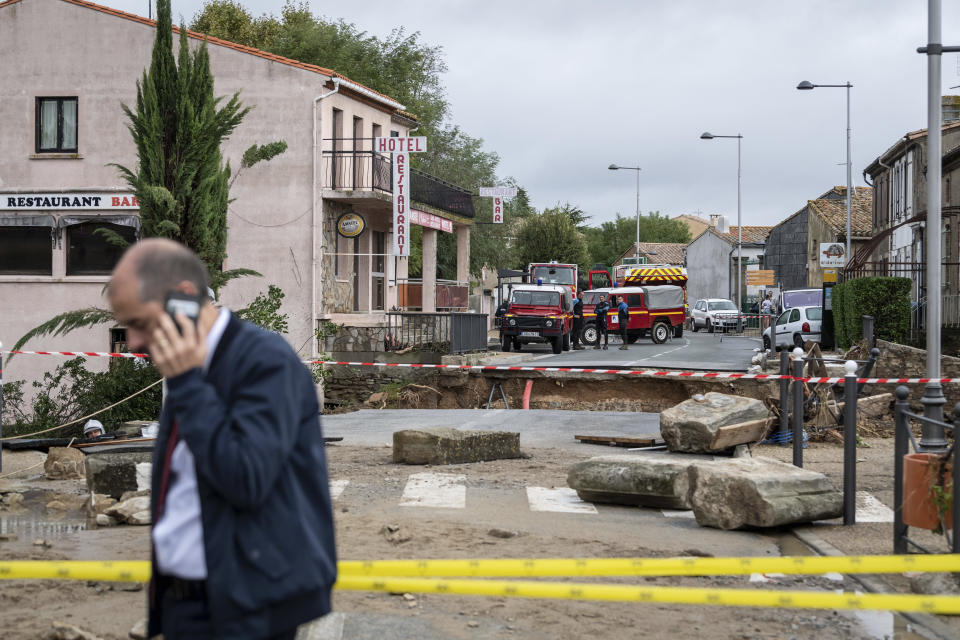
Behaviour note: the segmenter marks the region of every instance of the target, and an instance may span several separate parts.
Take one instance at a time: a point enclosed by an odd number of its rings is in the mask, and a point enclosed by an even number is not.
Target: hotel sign
[[[21,211],[34,210],[139,210],[139,203],[136,197],[131,193],[85,192],[64,192],[60,193],[34,193],[0,194],[0,210],[14,210]]]
[[[410,173],[409,156],[410,152],[422,152],[427,150],[426,137],[376,137],[375,142],[375,148],[379,153],[392,153],[393,193],[393,255],[404,257],[409,256],[410,224],[411,224],[409,202],[410,195],[409,180]]]

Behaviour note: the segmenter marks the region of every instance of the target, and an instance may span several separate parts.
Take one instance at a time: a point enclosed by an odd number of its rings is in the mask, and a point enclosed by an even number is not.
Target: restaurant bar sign
[[[435,229],[449,233],[453,233],[453,222],[449,220],[436,215],[415,209],[410,210],[411,217],[410,219],[411,223],[424,227]]]
[[[337,224],[337,230],[340,235],[346,238],[352,238],[359,237],[363,232],[365,228],[365,220],[361,215],[352,212],[341,215],[338,219]]]
[[[0,210],[13,210],[17,211],[42,210],[139,210],[139,203],[136,197],[131,193],[64,192],[62,193],[13,193],[0,194]]]

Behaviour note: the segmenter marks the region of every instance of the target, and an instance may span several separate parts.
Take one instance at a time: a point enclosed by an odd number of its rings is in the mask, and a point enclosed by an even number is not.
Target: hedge
[[[897,277],[866,277],[854,279],[834,287],[832,293],[832,301],[835,336],[838,347],[844,350],[862,339],[862,315],[874,316],[874,337],[892,342],[905,343],[909,335],[911,310],[910,297],[912,282],[909,278]]]

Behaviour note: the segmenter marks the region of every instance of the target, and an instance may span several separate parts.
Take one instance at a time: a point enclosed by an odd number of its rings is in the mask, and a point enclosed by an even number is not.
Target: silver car
[[[726,299],[701,299],[696,301],[691,311],[692,330],[696,333],[701,327],[711,332],[716,330],[727,331],[738,331],[740,323],[739,313],[733,301]]]
[[[822,314],[822,306],[801,306],[785,310],[780,315],[773,326],[767,328],[763,334],[763,347],[768,350],[774,345],[778,348],[792,348],[796,346],[803,348],[805,341],[820,342],[821,338]],[[775,339],[770,338],[773,332]]]

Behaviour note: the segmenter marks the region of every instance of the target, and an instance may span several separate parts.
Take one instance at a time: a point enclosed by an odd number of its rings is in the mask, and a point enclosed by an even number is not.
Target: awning
[[[24,215],[0,215],[0,226],[17,227],[44,227],[57,228],[56,218],[51,215],[40,214],[36,215],[32,214]]]
[[[141,227],[139,216],[133,215],[71,215],[60,217],[58,227],[63,228],[89,222],[105,222],[117,225],[131,227],[135,229],[139,235]]]

